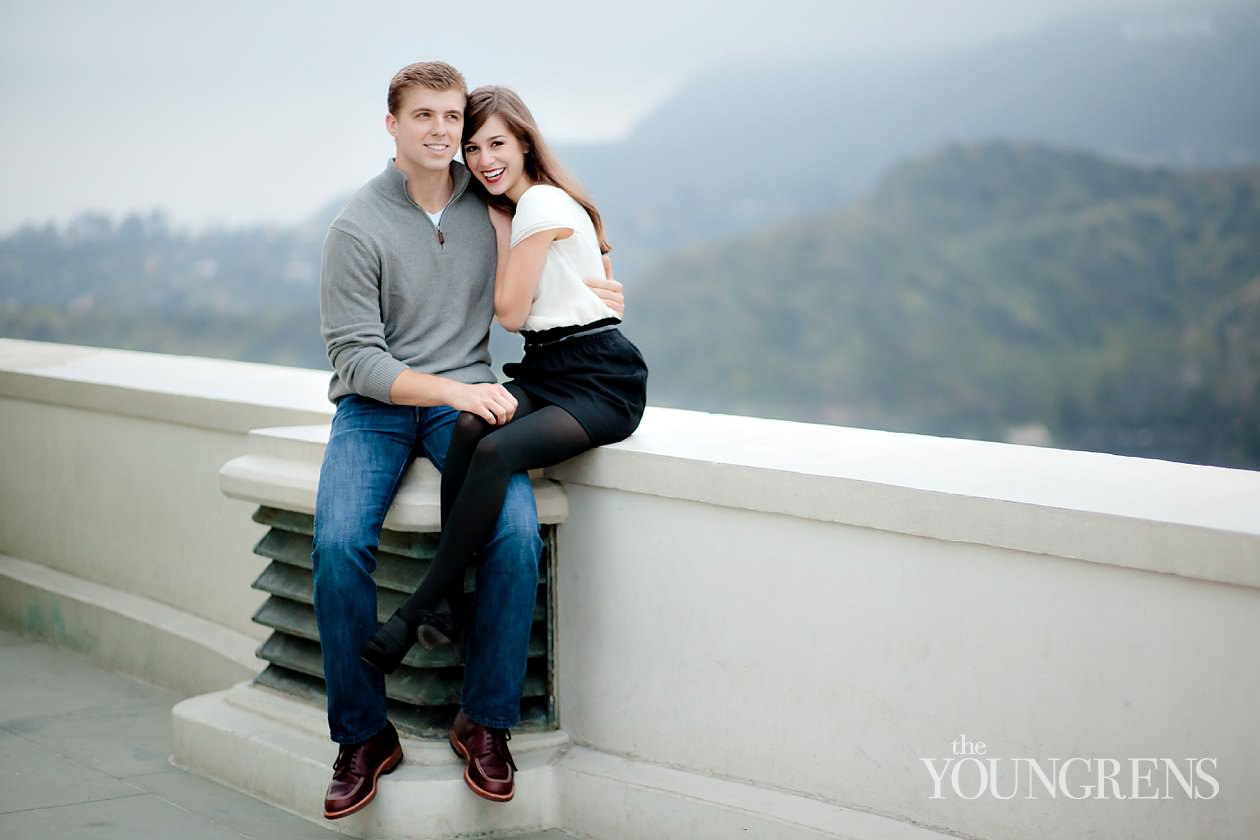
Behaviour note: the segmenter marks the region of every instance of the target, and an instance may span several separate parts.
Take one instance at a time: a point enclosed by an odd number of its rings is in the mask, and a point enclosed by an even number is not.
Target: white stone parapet
[[[408,743],[409,760],[360,819],[334,826],[362,837],[485,836],[554,826],[589,838],[918,838],[950,836],[1036,840],[1047,837],[1252,838],[1259,823],[1260,679],[1260,473],[1046,449],[651,408],[636,435],[545,472],[563,487],[564,521],[557,531],[555,626],[558,735],[518,739],[528,766],[517,804],[491,807],[461,788],[458,763],[430,744]],[[0,419],[6,438],[6,469],[0,472],[0,554],[9,555],[4,616],[17,621],[28,598],[85,601],[87,591],[58,578],[59,595],[45,596],[33,564],[139,596],[257,638],[248,618],[260,599],[247,587],[263,565],[249,550],[263,530],[249,520],[255,503],[310,504],[321,450],[323,374],[0,340]],[[178,760],[314,819],[333,751],[309,706],[303,724],[279,696],[251,686],[197,697],[176,710]],[[433,522],[435,475],[417,467],[396,523]],[[170,651],[196,658],[186,626],[163,617],[152,632],[176,633]],[[46,617],[88,621],[93,613],[76,606]],[[228,382],[244,381],[239,405]]]
[[[253,430],[248,437],[248,453],[224,465],[220,471],[220,485],[225,496],[290,511],[313,514],[320,468],[330,428],[326,424]],[[407,470],[385,519],[384,528],[401,531],[435,531],[440,529],[440,474],[427,459],[417,458]],[[560,483],[537,476],[534,480],[534,491],[541,524],[556,524],[564,521],[568,509]]]
[[[1260,473],[1105,454],[654,408],[649,422],[629,440],[547,471],[565,484],[577,484],[916,536],[942,541],[982,545],[1260,588]]]

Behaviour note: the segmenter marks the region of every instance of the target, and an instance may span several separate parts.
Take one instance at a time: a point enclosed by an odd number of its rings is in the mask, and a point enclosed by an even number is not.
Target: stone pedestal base
[[[463,766],[444,741],[403,739],[404,764],[381,780],[377,799],[360,813],[330,823],[322,818],[322,802],[337,749],[327,738],[323,713],[312,706],[249,682],[228,690],[191,698],[174,707],[174,762],[183,768],[215,779],[319,824],[352,836],[402,840],[504,837],[554,828],[601,840],[724,840],[734,837],[780,840],[803,838],[845,838],[849,840],[947,840],[945,835],[899,821],[786,793],[647,763],[574,746],[563,731],[516,735],[510,743],[519,770],[517,797],[508,804],[486,802],[468,790],[462,778]]]
[[[323,820],[322,803],[338,747],[328,739],[325,718],[319,709],[250,683],[242,683],[229,690],[191,698],[176,705],[173,711],[173,760],[178,766],[219,781],[286,810],[352,836],[379,838],[445,838],[472,836],[501,836],[540,830],[557,824],[552,767],[567,745],[567,736],[560,731],[514,736],[510,746],[519,769],[517,797],[509,804],[490,803],[472,794],[463,781],[463,764],[444,741],[403,739],[404,761],[394,772],[381,778],[377,799],[363,811],[336,821]]]

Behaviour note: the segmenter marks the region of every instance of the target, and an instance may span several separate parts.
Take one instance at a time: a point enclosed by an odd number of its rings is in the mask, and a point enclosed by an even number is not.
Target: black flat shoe
[[[361,652],[361,659],[384,674],[390,674],[397,668],[416,639],[416,630],[397,611],[364,646]]]

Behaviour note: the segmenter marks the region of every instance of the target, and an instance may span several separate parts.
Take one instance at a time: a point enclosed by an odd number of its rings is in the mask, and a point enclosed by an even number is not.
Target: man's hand
[[[610,259],[606,253],[603,258],[605,278],[586,278],[584,281],[604,303],[617,313],[618,317],[624,318],[625,303],[622,284],[613,278],[612,268]]]
[[[478,415],[492,425],[502,425],[511,420],[517,406],[517,401],[508,390],[501,385],[494,383],[466,384],[453,382],[447,403],[457,410],[466,411]]]
[[[448,406],[475,414],[494,425],[502,425],[513,418],[518,402],[507,389],[495,383],[466,384],[441,376],[406,369],[400,372],[391,385],[389,396],[392,403],[398,405],[427,406]]]

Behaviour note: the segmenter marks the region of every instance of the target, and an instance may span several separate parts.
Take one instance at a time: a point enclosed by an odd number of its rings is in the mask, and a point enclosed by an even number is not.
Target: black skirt
[[[525,354],[521,362],[504,364],[504,374],[531,396],[565,409],[583,426],[595,446],[617,442],[631,435],[639,425],[646,403],[647,367],[639,350],[615,327],[596,332],[566,336],[558,340],[549,335],[543,341],[531,340],[530,334],[526,336]]]

